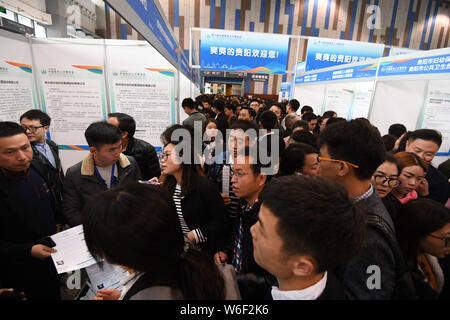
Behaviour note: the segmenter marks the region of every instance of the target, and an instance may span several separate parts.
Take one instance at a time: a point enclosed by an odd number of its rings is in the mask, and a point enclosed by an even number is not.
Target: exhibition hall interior
[[[27,300],[177,300],[168,312],[173,316],[276,315],[282,311],[276,300],[438,300],[450,299],[450,1],[427,0],[0,0],[0,300]],[[182,300],[197,301],[196,305],[182,304]],[[222,301],[221,308],[210,301]]]

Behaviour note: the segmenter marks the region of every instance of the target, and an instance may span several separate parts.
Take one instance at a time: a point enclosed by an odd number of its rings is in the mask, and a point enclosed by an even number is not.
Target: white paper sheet
[[[59,274],[84,268],[96,263],[96,261],[90,253],[85,243],[82,225],[66,230],[51,236],[52,240],[57,244],[54,248],[58,251],[51,255],[56,269]]]

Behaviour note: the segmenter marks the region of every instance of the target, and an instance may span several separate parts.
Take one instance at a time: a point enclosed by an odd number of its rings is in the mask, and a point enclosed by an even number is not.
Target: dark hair
[[[291,143],[281,155],[280,159],[279,170],[279,175],[281,176],[290,175],[294,174],[296,170],[301,171],[304,165],[305,156],[309,154],[315,153],[319,153],[317,149],[312,146],[308,144],[302,143]]]
[[[348,122],[336,123],[325,128],[319,136],[319,146],[326,145],[330,155],[333,159],[344,160],[359,166],[358,168],[354,168],[355,176],[360,179],[370,179],[375,171],[385,160],[386,153],[382,139],[378,129],[368,122],[361,119],[356,119]]]
[[[409,139],[412,133],[411,131],[407,131],[403,137],[399,142],[397,150],[394,151],[397,152],[402,152],[406,150],[406,143]]]
[[[182,104],[182,108],[186,108],[186,107],[190,109],[196,109],[196,105],[194,103],[193,99],[189,98],[185,98],[184,100],[183,98]]]
[[[50,126],[51,122],[51,118],[48,115],[48,114],[40,110],[33,109],[31,110],[30,110],[21,115],[20,120],[20,121],[24,118],[26,118],[32,120],[39,120],[42,126]]]
[[[266,185],[259,196],[260,204],[268,209],[272,214],[278,218],[277,231],[283,242],[283,250],[290,254],[311,255],[316,263],[316,272],[320,273],[334,268],[341,265],[355,256],[362,250],[365,240],[365,216],[358,204],[352,204],[345,189],[336,183],[317,176],[304,175],[302,176],[287,176],[273,179],[271,183]]]
[[[224,110],[224,101],[220,99],[216,100],[215,100],[211,106],[211,107],[216,109],[220,112],[223,112]]]
[[[311,112],[309,112],[305,113],[302,117],[302,120],[309,122],[318,118],[315,114]]]
[[[184,125],[179,125],[177,124],[170,127],[163,132],[162,137],[167,141],[163,141],[164,147],[170,144],[177,145],[182,142],[184,137],[180,137],[179,141],[174,138],[173,134],[177,129],[185,130],[190,134],[186,137],[189,141],[184,142],[190,145],[190,154],[189,163],[184,162],[181,164],[182,172],[182,176],[181,193],[183,197],[192,192],[193,186],[191,182],[195,175],[202,174],[200,165],[197,165],[200,163],[201,151],[196,149],[194,142],[194,130],[192,126]],[[175,176],[169,175],[164,179],[163,185],[172,195],[174,191],[177,183]],[[181,161],[183,154],[180,153],[179,155]]]
[[[393,136],[397,139],[401,137],[407,131],[406,127],[402,124],[398,123],[391,125],[388,130],[388,134]]]
[[[341,117],[337,117],[335,118],[334,117],[330,118],[326,123],[326,126],[324,127],[327,127],[333,124],[338,123],[342,123],[347,122],[347,120]]]
[[[300,105],[299,101],[297,99],[294,99],[290,100],[288,104],[289,104],[292,110],[296,112],[299,109]]]
[[[413,131],[409,137],[409,141],[410,143],[417,139],[423,139],[421,140],[431,141],[435,143],[440,147],[442,143],[442,136],[440,132],[436,130],[430,129],[418,129],[420,130]]]
[[[136,123],[134,119],[134,118],[127,114],[123,113],[109,113],[108,116],[109,118],[114,117],[118,120],[119,125],[119,129],[123,132],[128,132],[128,138],[130,138],[134,137],[135,132],[136,128]]]
[[[245,131],[246,131],[249,129],[253,129],[258,130],[258,128],[256,124],[252,121],[248,120],[236,120],[232,125],[230,129],[234,130],[235,129],[241,129]]]
[[[322,118],[328,118],[326,117],[333,118],[336,113],[337,112],[333,111],[329,110],[329,111],[324,112],[322,116]]]
[[[226,104],[225,107],[226,108],[230,110],[234,113],[236,112],[236,104],[232,103],[230,104]]]
[[[387,152],[386,154],[385,161],[396,165],[398,170],[399,175],[401,171],[401,170],[399,161],[397,159],[394,154],[390,153],[392,152]]]
[[[259,118],[259,123],[260,121],[264,129],[269,130],[270,130],[274,129],[277,123],[277,117],[275,113],[269,110],[267,110],[262,113],[261,114]]]
[[[301,114],[303,114],[305,112],[313,112],[313,108],[307,105],[304,105],[301,110]]]
[[[120,188],[96,194],[86,205],[81,215],[86,244],[90,252],[96,259],[103,258],[110,262],[128,267],[138,271],[147,272],[158,279],[158,284],[180,289],[183,294],[184,299],[225,299],[225,284],[220,272],[208,255],[194,249],[190,249],[184,254],[184,238],[173,201],[164,189],[157,186],[141,184],[136,182]]]
[[[445,225],[450,222],[450,210],[439,203],[429,199],[420,198],[412,200],[401,206],[394,220],[397,238],[401,249],[406,259],[411,265],[412,267],[416,268],[417,264],[417,258],[419,243],[424,237],[433,232],[440,229]]]
[[[397,139],[393,136],[388,134],[389,135],[385,135],[382,137],[385,148],[385,149],[387,152],[391,152],[394,149],[395,143]]]
[[[26,136],[26,132],[24,128],[20,125],[14,122],[7,121],[4,121],[0,122],[0,138],[5,137],[9,137],[14,136],[20,134],[25,134]]]
[[[284,105],[285,104],[279,103],[274,103],[269,107],[275,106],[280,109],[281,113],[281,117],[286,114],[286,109]]]
[[[241,107],[241,111],[243,110],[247,110],[250,116],[250,117],[254,118],[256,117],[256,113],[255,110],[251,109],[253,108],[247,107]]]
[[[303,120],[298,120],[293,124],[292,128],[292,132],[295,128],[300,127],[302,127],[304,130],[309,131],[309,126],[307,122]]]
[[[104,121],[98,121],[100,122],[95,122],[89,125],[85,132],[85,137],[89,146],[97,149],[98,151],[102,146],[106,144],[114,144],[120,141],[122,137],[122,133],[120,129],[111,124]]]
[[[203,109],[203,111],[202,111],[208,119],[209,118],[213,118],[215,115],[214,111],[210,109]]]
[[[316,139],[313,134],[306,130],[301,130],[294,132],[291,137],[292,140],[299,143],[303,143],[316,147]]]

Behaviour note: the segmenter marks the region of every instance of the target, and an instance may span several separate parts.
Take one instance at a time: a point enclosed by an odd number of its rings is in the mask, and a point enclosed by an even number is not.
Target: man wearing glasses
[[[367,300],[378,299],[392,299],[394,292],[394,287],[396,283],[396,260],[394,250],[386,237],[394,238],[394,245],[399,247],[395,240],[395,231],[392,219],[383,204],[378,194],[371,184],[371,178],[378,167],[384,162],[386,154],[381,136],[378,130],[365,119],[358,119],[347,122],[338,123],[326,127],[319,137],[320,150],[319,161],[319,175],[337,182],[347,190],[350,198],[354,203],[359,202],[363,208],[368,218],[373,218],[382,222],[387,228],[389,235],[384,234],[378,227],[372,224],[366,224],[366,239],[362,253],[344,266],[340,267],[338,275],[350,298]],[[369,272],[367,270],[377,270]],[[372,274],[376,278],[371,278]]]
[[[56,211],[59,216],[62,216],[63,184],[64,176],[59,155],[58,145],[53,141],[46,137],[52,119],[45,113],[39,110],[32,109],[24,113],[20,118],[20,124],[25,130],[33,150],[33,161],[41,170],[44,174],[49,186],[56,198]]]

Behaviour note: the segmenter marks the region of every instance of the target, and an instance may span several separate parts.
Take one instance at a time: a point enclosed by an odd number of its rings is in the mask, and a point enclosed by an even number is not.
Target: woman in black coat
[[[162,135],[164,146],[161,162],[161,170],[164,176],[163,188],[167,190],[174,200],[182,229],[185,236],[192,242],[212,254],[219,248],[223,246],[225,242],[229,237],[231,222],[228,217],[226,208],[218,189],[212,182],[205,178],[200,166],[201,150],[194,150],[193,131],[189,126],[178,126],[167,128]],[[176,139],[178,132],[182,139]]]

